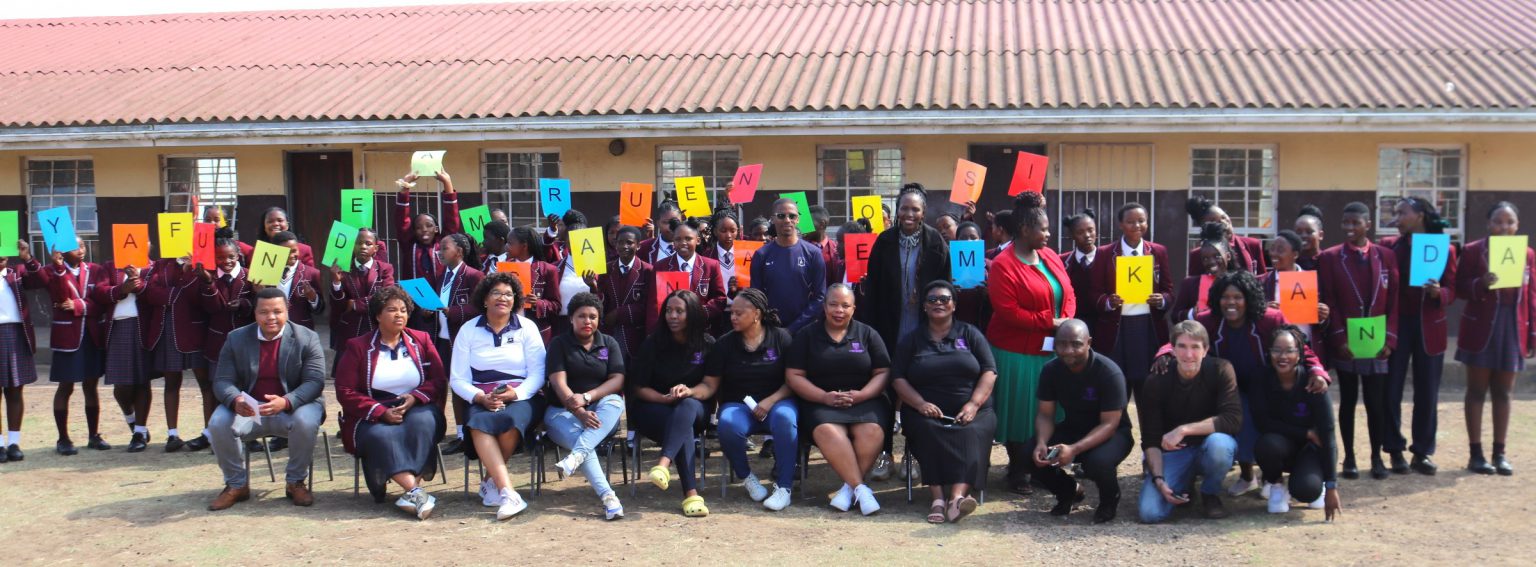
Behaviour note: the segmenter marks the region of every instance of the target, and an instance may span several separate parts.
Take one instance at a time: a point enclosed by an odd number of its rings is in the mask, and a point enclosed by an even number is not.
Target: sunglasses
[[[952,303],[953,297],[948,295],[930,295],[926,297],[926,303],[933,305],[940,305]]]
[[[793,213],[777,213],[774,215],[777,219],[784,220],[796,220],[799,218],[799,214]]]

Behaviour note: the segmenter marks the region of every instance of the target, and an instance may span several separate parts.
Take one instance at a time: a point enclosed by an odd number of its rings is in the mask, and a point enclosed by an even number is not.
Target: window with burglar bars
[[[35,252],[45,250],[39,226],[35,220],[37,212],[61,206],[68,207],[78,235],[85,241],[88,261],[97,261],[99,249],[97,237],[100,231],[96,202],[93,159],[87,157],[69,157],[65,158],[29,158],[26,163],[26,180],[29,214],[33,222],[28,222],[29,234],[27,239]]]
[[[1379,149],[1376,232],[1381,235],[1394,235],[1398,233],[1394,225],[1394,210],[1398,201],[1404,197],[1422,197],[1433,203],[1441,215],[1450,225],[1446,232],[1459,242],[1463,233],[1466,168],[1465,149],[1461,146],[1384,146]]]
[[[562,178],[561,155],[558,150],[485,151],[482,160],[482,190],[485,202],[492,209],[501,209],[506,211],[511,226],[531,225],[543,228],[546,224],[539,211],[538,182],[539,178]]]
[[[657,204],[666,199],[676,200],[675,179],[699,176],[703,177],[712,209],[723,203],[725,187],[732,181],[741,161],[739,147],[731,146],[716,147],[663,147],[659,149],[657,165]]]
[[[851,218],[851,199],[858,196],[881,195],[882,203],[895,210],[894,202],[903,184],[904,168],[902,148],[894,146],[874,146],[862,147],[840,146],[823,146],[818,149],[818,186],[821,205],[827,208],[834,227]]]
[[[1276,232],[1275,209],[1277,196],[1276,151],[1274,146],[1239,146],[1197,147],[1191,151],[1191,167],[1190,196],[1206,196],[1230,216],[1235,234],[1266,240]],[[1192,247],[1198,239],[1200,227],[1191,221],[1189,232]]]
[[[227,156],[210,157],[206,156],[171,156],[162,158],[162,181],[166,211],[171,212],[193,212],[200,222],[204,217],[203,213],[209,206],[220,206],[228,223],[232,226],[236,220],[238,191],[236,158]]]

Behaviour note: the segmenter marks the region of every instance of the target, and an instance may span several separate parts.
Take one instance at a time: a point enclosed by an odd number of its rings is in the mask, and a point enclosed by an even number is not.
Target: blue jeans
[[[1201,493],[1208,496],[1219,495],[1226,474],[1232,465],[1237,444],[1233,437],[1224,433],[1213,433],[1198,445],[1190,445],[1183,449],[1163,452],[1162,457],[1164,481],[1175,495],[1188,493],[1197,474],[1203,478],[1200,488]],[[1139,510],[1142,523],[1157,523],[1167,519],[1175,507],[1163,498],[1162,494],[1149,477],[1144,480],[1140,495]]]
[[[599,496],[612,492],[607,475],[593,450],[610,436],[618,425],[624,406],[624,400],[617,394],[610,394],[589,405],[589,409],[596,413],[601,423],[598,429],[589,429],[573,414],[562,406],[558,407],[552,406],[546,411],[545,428],[550,438],[556,445],[569,449],[573,453],[582,452],[586,455],[579,468]]]
[[[746,451],[747,437],[752,434],[768,433],[774,437],[774,480],[778,486],[788,489],[793,486],[798,446],[798,407],[794,398],[787,398],[777,402],[769,411],[767,418],[761,422],[755,419],[752,412],[743,402],[732,402],[723,404],[719,413],[719,435],[723,453],[730,462],[737,478],[744,478],[752,472]]]

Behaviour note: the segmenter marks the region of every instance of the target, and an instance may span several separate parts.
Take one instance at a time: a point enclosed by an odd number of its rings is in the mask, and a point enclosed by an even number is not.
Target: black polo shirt
[[[854,320],[841,341],[833,341],[826,331],[824,323],[818,322],[800,329],[795,335],[786,368],[803,370],[810,382],[826,391],[859,390],[868,384],[875,369],[890,368],[891,362],[882,339],[870,326]]]
[[[695,386],[703,381],[705,367],[705,361],[714,344],[714,339],[705,334],[703,349],[691,349],[687,345],[677,343],[668,332],[651,333],[641,345],[633,363],[629,381],[631,389],[646,387],[665,394],[675,385]]]
[[[1123,411],[1119,428],[1131,428],[1127,407],[1126,382],[1122,371],[1111,359],[1095,351],[1082,372],[1075,374],[1059,358],[1050,360],[1042,369],[1037,394],[1038,401],[1054,401],[1066,412],[1065,420],[1057,425],[1058,434],[1070,439],[1081,439],[1100,423],[1100,413],[1108,411]]]
[[[946,336],[935,342],[926,326],[921,326],[904,337],[898,344],[891,376],[892,380],[904,379],[926,399],[942,407],[956,403],[963,405],[969,400],[982,373],[997,370],[988,342],[981,331],[967,323],[955,321]],[[990,406],[990,397],[984,407]]]
[[[599,332],[595,332],[591,349],[583,348],[572,332],[565,332],[551,341],[546,354],[546,373],[566,372],[567,387],[574,393],[587,392],[601,385],[611,374],[623,374],[625,370],[624,361],[617,340]]]
[[[719,377],[721,381],[719,403],[741,402],[748,395],[758,402],[773,394],[784,384],[785,363],[792,338],[788,331],[778,327],[764,327],[764,338],[755,351],[747,351],[741,335],[733,330],[719,339],[707,358],[705,375]]]

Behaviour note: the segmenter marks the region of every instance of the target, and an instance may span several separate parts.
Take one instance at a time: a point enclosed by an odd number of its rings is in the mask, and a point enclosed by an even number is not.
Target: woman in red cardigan
[[[340,435],[347,451],[362,458],[363,476],[376,503],[385,500],[387,482],[392,480],[405,491],[395,505],[423,520],[430,516],[436,501],[420,487],[421,481],[432,479],[437,472],[433,449],[445,432],[445,420],[437,402],[447,391],[446,370],[429,334],[405,328],[413,307],[410,297],[398,287],[392,286],[378,290],[368,300],[368,312],[377,324],[377,331],[348,340],[340,357],[335,379],[336,396],[342,411]]]
[[[1011,491],[1022,494],[1030,493],[1029,475],[1032,465],[1032,443],[1037,404],[1036,394],[1040,371],[1052,355],[1048,342],[1059,324],[1076,314],[1076,298],[1060,256],[1048,247],[1050,236],[1044,198],[1040,193],[1026,192],[1016,198],[1013,218],[1017,224],[1014,246],[997,256],[990,268],[988,283],[993,311],[986,336],[991,340],[998,374],[994,397],[998,421],[995,439],[1005,444],[1009,457],[1009,486]]]
[[[1490,289],[1499,279],[1489,271],[1489,241],[1484,239],[1466,245],[1460,258],[1455,283],[1457,295],[1468,299],[1462,315],[1456,359],[1466,365],[1467,377],[1464,412],[1470,446],[1469,471],[1481,474],[1513,475],[1513,469],[1504,452],[1511,410],[1511,393],[1517,375],[1525,369],[1525,358],[1531,358],[1536,347],[1536,286],[1532,286],[1532,271],[1536,264],[1536,253],[1528,247],[1524,252],[1527,258],[1522,282],[1516,287]],[[1518,210],[1512,203],[1500,202],[1488,212],[1488,228],[1490,236],[1513,236],[1519,229]],[[1492,464],[1484,456],[1481,441],[1483,406],[1490,388],[1493,393],[1493,431]]]

